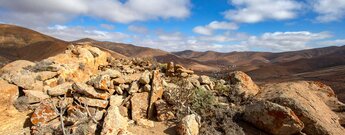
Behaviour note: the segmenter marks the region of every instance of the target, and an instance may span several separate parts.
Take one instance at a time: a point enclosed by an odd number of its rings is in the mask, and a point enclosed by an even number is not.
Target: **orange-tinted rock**
[[[48,100],[44,100],[44,101],[40,103],[40,104],[35,110],[31,117],[31,123],[35,125],[42,124],[40,125],[44,124],[48,123],[48,122],[57,117],[58,117],[58,115],[55,111],[55,109],[51,102]]]
[[[290,135],[298,133],[304,128],[304,125],[290,108],[286,107],[267,101],[260,101],[247,106],[246,107],[244,115],[244,119],[259,128],[272,134],[279,135]]]
[[[19,92],[18,87],[14,85],[10,84],[9,83],[5,81],[0,79],[0,107],[0,111],[13,108],[13,104],[16,99],[18,98]]]
[[[252,80],[248,75],[241,71],[233,71],[235,72],[231,72],[229,76],[230,78],[230,84],[234,89],[238,95],[244,95],[246,97],[254,96],[259,92],[259,88]]]
[[[274,84],[267,84],[263,86],[260,93],[255,97],[265,99],[270,101],[290,108],[304,124],[303,132],[307,134],[319,135],[332,134],[344,134],[345,130],[339,123],[339,116],[334,113],[325,103],[323,97],[318,95],[314,93],[315,91],[309,86],[308,82],[302,81],[298,82],[289,82]]]

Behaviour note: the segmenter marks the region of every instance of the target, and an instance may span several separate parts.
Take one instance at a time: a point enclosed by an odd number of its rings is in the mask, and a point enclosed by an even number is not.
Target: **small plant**
[[[214,105],[215,97],[214,97],[212,92],[209,91],[199,87],[200,88],[195,88],[193,91],[193,95],[190,100],[191,100],[190,105],[191,105],[191,109],[198,113],[202,113],[200,112],[203,111],[207,110],[213,106]]]

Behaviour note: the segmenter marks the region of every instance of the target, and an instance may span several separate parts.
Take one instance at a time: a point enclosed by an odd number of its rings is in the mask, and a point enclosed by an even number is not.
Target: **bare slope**
[[[0,24],[0,52],[1,62],[6,62],[21,59],[36,61],[41,60],[50,56],[60,53],[65,50],[68,43],[64,41],[45,35],[29,29],[17,26],[4,24]]]

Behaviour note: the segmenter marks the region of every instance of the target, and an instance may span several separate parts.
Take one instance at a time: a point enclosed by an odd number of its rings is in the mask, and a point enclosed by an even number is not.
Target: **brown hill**
[[[63,41],[37,32],[29,29],[17,26],[4,24],[0,24],[0,58],[1,62],[5,63],[11,61],[21,59],[36,61],[41,60],[50,56],[55,55],[62,52],[66,49],[68,42]]]
[[[299,80],[306,80],[321,81],[333,87],[333,88],[339,97],[341,101],[345,101],[345,87],[344,82],[345,74],[345,46],[336,47],[336,46],[288,52],[277,53],[259,52],[241,52],[221,53],[209,51],[205,52],[197,52],[191,51],[175,52],[173,53],[179,56],[205,62],[212,63],[216,66],[225,67],[221,74],[225,75],[225,73],[234,70],[239,70],[246,71],[256,81],[260,83],[275,82],[281,82]]]

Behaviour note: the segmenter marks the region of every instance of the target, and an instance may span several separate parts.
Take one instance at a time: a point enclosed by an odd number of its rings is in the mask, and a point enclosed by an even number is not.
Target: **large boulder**
[[[259,91],[259,87],[252,81],[251,77],[244,73],[245,72],[239,71],[234,71],[229,74],[230,79],[229,77],[231,87],[235,90],[236,93],[235,94],[239,95],[243,95],[245,98],[255,96]]]
[[[322,98],[317,95],[314,90],[312,90],[308,83],[309,82],[302,81],[298,82],[290,82],[274,84],[267,84],[262,87],[262,91],[255,98],[265,99],[283,106],[289,107],[298,117],[304,124],[303,132],[307,134],[319,135],[336,134],[336,135],[341,134],[345,132],[344,128],[340,125],[339,121],[339,117],[329,108]]]
[[[303,129],[304,125],[290,108],[282,106],[278,104],[267,101],[260,101],[253,104],[249,105],[246,106],[244,115],[244,119],[257,127],[270,133],[276,135],[290,135],[298,133]]]
[[[177,132],[181,135],[198,135],[199,133],[200,121],[200,117],[194,114],[190,114],[192,115],[188,115],[183,118],[179,123],[177,127]]]

